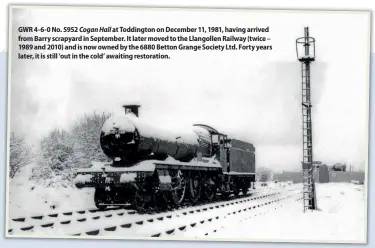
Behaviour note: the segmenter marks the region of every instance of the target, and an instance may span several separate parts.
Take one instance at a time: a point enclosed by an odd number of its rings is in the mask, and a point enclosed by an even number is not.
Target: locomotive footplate
[[[136,184],[140,180],[146,177],[146,172],[112,172],[108,173],[102,172],[85,172],[83,173],[78,173],[74,181],[77,188],[90,187],[124,187],[129,184]],[[135,186],[137,185],[132,185]]]
[[[133,186],[137,187],[137,184],[141,183],[147,176],[152,176],[156,170],[161,184],[160,187],[164,190],[169,190],[171,186],[171,178],[167,170],[196,171],[223,171],[220,163],[213,161],[200,161],[185,163],[174,161],[169,161],[147,160],[139,163],[131,167],[114,167],[109,164],[101,165],[78,170],[74,182],[77,188],[90,187],[120,187]]]
[[[155,169],[155,165],[153,163],[141,164],[130,167],[121,168],[113,167],[109,164],[102,164],[98,163],[89,168],[80,169],[77,171],[77,175],[74,181],[77,188],[90,187],[124,187],[128,185],[131,186],[136,186],[137,181],[141,181],[149,175],[152,175]]]

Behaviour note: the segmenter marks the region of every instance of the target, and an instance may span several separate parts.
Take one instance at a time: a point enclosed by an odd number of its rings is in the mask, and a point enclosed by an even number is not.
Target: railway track
[[[193,219],[188,223],[178,223],[181,225],[176,225],[173,227],[164,227],[156,228],[157,231],[150,237],[165,237],[170,238],[174,236],[181,237],[197,238],[201,237],[210,236],[219,230],[229,226],[233,226],[234,223],[241,222],[254,216],[258,216],[270,211],[275,210],[281,206],[284,201],[292,199],[301,199],[301,189],[295,189],[278,194],[274,194],[269,197],[247,204],[232,205],[226,208],[221,209],[212,213],[207,214],[195,215]]]
[[[10,218],[10,227],[7,233],[14,233],[15,230],[19,229],[22,231],[29,231],[40,226],[44,228],[53,227],[56,223],[60,221],[60,224],[65,225],[71,224],[72,221],[77,221],[82,222],[86,221],[87,217],[90,217],[95,220],[112,217],[114,215],[123,216],[136,214],[136,210],[126,210],[120,207],[113,207],[106,209],[97,209],[75,210],[55,212],[41,214],[37,214],[27,217],[23,216]],[[252,192],[251,195],[256,195],[260,193],[268,191],[270,189],[264,188]],[[189,205],[183,205],[178,209],[183,209],[189,207]],[[205,204],[201,203],[194,206],[198,207]]]
[[[215,219],[215,221],[207,221],[204,223],[199,222],[200,224],[199,228],[193,228],[187,229],[183,231],[179,230],[174,235],[181,237],[196,238],[194,239],[207,237],[216,238],[220,238],[221,234],[225,233],[230,230],[235,226],[238,228],[241,224],[245,229],[248,224],[252,225],[251,219],[260,218],[268,213],[272,211],[276,211],[284,206],[287,201],[293,201],[297,202],[303,199],[301,190],[294,190],[281,197],[271,200],[266,201],[254,208],[254,206],[249,206],[237,208],[235,211],[226,213],[219,218]],[[167,232],[163,235],[166,236]],[[249,238],[251,237],[249,233]]]
[[[36,216],[17,218],[10,220],[10,227],[8,233],[15,236],[21,236],[36,235],[40,234],[54,236],[88,236],[92,235],[109,236],[114,236],[119,235],[132,237],[136,236],[147,237],[155,237],[162,236],[162,233],[170,233],[173,228],[169,229],[169,227],[176,226],[181,229],[187,221],[193,219],[200,223],[203,216],[212,216],[210,222],[215,218],[221,215],[223,211],[230,211],[235,212],[238,206],[247,205],[254,207],[259,207],[273,203],[285,192],[289,192],[295,188],[301,188],[294,185],[285,188],[278,187],[272,188],[266,188],[252,192],[253,196],[246,196],[232,200],[215,202],[213,203],[194,206],[186,206],[176,210],[153,214],[139,214],[132,210],[127,210],[123,208],[115,208],[103,210],[94,209],[86,210],[67,211],[58,213],[53,213]],[[165,227],[169,230],[161,231]],[[157,234],[156,230],[160,231]]]

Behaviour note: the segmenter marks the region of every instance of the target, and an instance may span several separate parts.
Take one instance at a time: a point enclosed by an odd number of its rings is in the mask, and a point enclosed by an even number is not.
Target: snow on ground
[[[364,186],[345,183],[330,183],[326,184],[317,184],[317,200],[319,211],[310,211],[303,214],[303,202],[286,201],[282,207],[263,215],[254,217],[242,222],[234,222],[210,236],[210,238],[225,239],[248,239],[260,241],[303,242],[309,241],[320,242],[349,243],[366,243],[366,226],[367,222],[365,216],[366,207],[365,202]]]
[[[94,190],[87,188],[79,190],[73,187],[67,186],[62,182],[55,180],[55,187],[48,187],[29,180],[29,176],[31,175],[32,166],[29,166],[18,173],[14,178],[9,181],[9,209],[9,217],[12,218],[37,215],[48,212],[49,213],[54,212],[89,209],[95,208],[93,197]]]
[[[37,235],[50,236],[62,236],[76,234],[84,235],[88,232],[97,232],[97,235],[104,236],[130,238],[136,238],[149,237],[157,233],[163,233],[175,228],[188,225],[195,222],[198,228],[201,232],[205,232],[208,227],[200,222],[210,217],[213,221],[218,215],[221,218],[225,217],[228,212],[236,211],[236,209],[246,208],[250,205],[255,205],[269,201],[273,198],[277,198],[281,195],[275,194],[279,189],[262,188],[258,190],[258,194],[247,197],[249,201],[242,201],[247,198],[229,200],[226,204],[220,203],[207,204],[203,206],[194,206],[177,210],[167,213],[145,214],[139,215],[130,210],[118,209],[110,210],[103,212],[92,212],[88,211],[72,212],[68,214],[61,214],[57,216],[44,215],[43,218],[27,218],[26,221],[11,221],[9,228],[11,235],[19,235],[24,237]],[[300,186],[293,185],[289,188],[295,188],[300,191]],[[182,233],[176,233],[176,236],[182,238]],[[267,198],[257,198],[260,196],[267,196]],[[211,221],[206,221],[206,223],[211,223]],[[284,193],[289,192],[286,189]]]
[[[303,213],[303,202],[290,199],[279,203],[283,206],[273,209],[260,208],[268,211],[266,213],[241,220],[235,219],[226,223],[224,227],[209,235],[201,238],[228,240],[235,240],[242,239],[260,241],[303,242],[308,241],[321,242],[354,243],[366,243],[366,212],[364,185],[359,185],[347,183],[328,183],[326,184],[317,184],[318,211]],[[29,181],[29,172],[25,169],[9,182],[9,214],[10,218],[31,216],[46,213],[90,209],[95,208],[93,200],[93,189],[78,189],[57,184],[55,187],[46,187]],[[290,183],[280,183],[268,182],[266,188],[287,187]],[[255,188],[262,189],[261,183],[257,183]],[[186,237],[191,236],[186,233]]]
[[[20,171],[14,178],[9,181],[9,218],[28,217],[45,213],[91,209],[96,208],[93,200],[94,190],[93,188],[88,188],[78,189],[73,186],[68,186],[56,178],[53,187],[49,186],[49,187],[29,180],[33,166],[34,165],[30,165]],[[272,183],[268,183],[267,187],[271,188],[278,185],[271,182]],[[265,188],[260,185],[262,183],[256,183],[256,188],[258,189]]]
[[[45,213],[71,211],[77,210],[94,209],[96,208],[93,200],[94,192],[94,188],[88,188],[78,189],[73,186],[67,186],[63,183],[55,182],[55,187],[48,187],[29,180],[31,173],[32,167],[25,168],[17,174],[15,178],[11,179],[9,183],[9,218],[28,217]],[[269,188],[277,187],[281,183],[268,182],[266,187]],[[256,183],[256,188],[260,189],[264,188],[260,182]]]

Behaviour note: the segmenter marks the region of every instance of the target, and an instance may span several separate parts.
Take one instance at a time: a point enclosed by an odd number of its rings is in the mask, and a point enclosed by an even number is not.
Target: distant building
[[[318,171],[318,182],[321,183],[328,183],[330,180],[330,173],[327,165],[320,165]]]

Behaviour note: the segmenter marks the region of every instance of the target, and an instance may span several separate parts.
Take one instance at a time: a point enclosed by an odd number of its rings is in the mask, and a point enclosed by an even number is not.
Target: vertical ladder
[[[301,37],[296,40],[297,56],[298,60],[301,62],[302,84],[302,100],[303,134],[303,158],[302,162],[303,176],[302,174],[303,182],[303,192],[304,212],[308,209],[316,209],[316,202],[315,185],[313,175],[314,166],[313,159],[312,125],[311,114],[311,110],[312,106],[311,101],[310,67],[311,62],[315,61],[315,39],[309,36],[309,27],[304,27],[304,37]]]
[[[311,104],[310,71],[310,62],[305,60],[302,64],[302,105],[303,127],[303,192],[304,212],[308,209],[315,209],[314,183],[313,174],[314,167],[313,162],[312,126],[311,111],[312,106]]]

